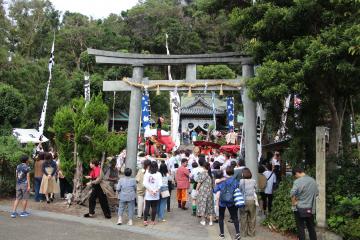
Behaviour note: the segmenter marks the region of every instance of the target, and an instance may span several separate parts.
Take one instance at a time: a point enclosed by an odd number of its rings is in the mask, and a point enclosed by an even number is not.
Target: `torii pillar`
[[[254,77],[254,66],[252,61],[242,61],[242,75],[245,79],[245,86],[243,90],[243,97],[242,95],[244,110],[244,118],[245,140],[245,165],[250,169],[252,174],[252,178],[257,181],[258,166],[257,157],[257,141],[256,136],[257,138],[256,131],[256,104],[249,97],[249,92],[246,86],[246,81],[250,78]]]
[[[129,122],[128,126],[127,139],[127,145],[126,160],[125,164],[126,168],[129,168],[133,170],[133,175],[135,174],[137,159],[138,139],[140,127],[141,109],[141,102],[142,92],[141,88],[134,88],[131,92],[130,102],[131,104],[129,111]],[[138,64],[140,65],[133,65],[132,81],[135,83],[141,83],[143,78],[144,69],[144,65]]]

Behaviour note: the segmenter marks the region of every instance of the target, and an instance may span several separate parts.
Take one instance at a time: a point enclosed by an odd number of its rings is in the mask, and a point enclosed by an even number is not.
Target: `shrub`
[[[360,177],[358,173],[358,165],[359,160],[350,156],[336,160],[341,167],[327,174],[327,202],[328,224],[330,229],[340,235],[345,239],[351,240],[360,238],[360,191],[359,187]]]
[[[272,211],[264,221],[263,224],[272,226],[281,232],[285,232],[289,231],[294,232],[296,229],[296,225],[293,212],[291,208],[291,204],[290,191],[291,190],[293,181],[292,181],[291,177],[287,177],[280,182],[279,186],[274,195]]]
[[[103,151],[111,155],[115,155],[125,148],[126,144],[126,136],[112,133],[108,133],[106,122],[106,118],[109,110],[102,100],[101,95],[93,97],[85,108],[85,100],[82,98],[73,99],[71,105],[60,108],[56,113],[53,124],[53,128],[55,135],[55,140],[61,161],[61,167],[66,178],[71,182],[74,175],[75,163],[73,159],[74,143],[77,142],[77,150],[78,156],[84,165],[85,170],[92,159],[100,159]]]
[[[24,147],[22,147],[20,143],[12,136],[0,136],[0,196],[7,196],[15,194],[15,173],[16,167],[20,162],[20,156],[25,155],[31,156],[32,148],[33,150],[33,145],[30,144]]]

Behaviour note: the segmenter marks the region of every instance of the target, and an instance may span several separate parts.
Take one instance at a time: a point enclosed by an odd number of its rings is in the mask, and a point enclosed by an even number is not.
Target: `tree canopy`
[[[349,116],[349,96],[353,99],[356,121],[360,108],[358,91],[360,43],[359,31],[359,1],[353,0],[315,1],[311,0],[251,1],[226,1],[200,0],[188,1],[189,5],[181,5],[179,1],[165,0],[151,0],[143,1],[131,9],[118,14],[112,14],[103,19],[94,19],[79,13],[69,12],[61,13],[47,0],[11,0],[8,5],[8,14],[4,13],[4,0],[0,0],[0,81],[9,85],[18,90],[25,99],[27,111],[23,111],[24,116],[21,121],[12,123],[13,127],[24,126],[36,128],[42,107],[48,77],[47,64],[52,41],[55,35],[55,63],[50,91],[46,128],[52,125],[55,112],[61,107],[71,103],[71,99],[82,96],[84,72],[90,72],[91,92],[95,95],[101,93],[102,81],[106,79],[113,80],[132,76],[131,67],[114,67],[95,64],[95,59],[86,53],[87,48],[98,48],[106,50],[127,52],[165,54],[165,32],[169,35],[168,41],[171,54],[189,54],[234,51],[244,51],[253,55],[258,67],[256,77],[248,82],[252,98],[263,103],[269,113],[267,127],[269,132],[275,132],[279,126],[283,99],[290,93],[298,95],[302,100],[302,105],[293,118],[296,109],[290,109],[288,128],[292,135],[313,139],[305,133],[314,132],[315,125],[324,124],[331,127],[330,150],[334,155],[338,154],[344,119]],[[198,66],[198,78],[218,78],[224,76],[231,78],[241,74],[241,68],[237,66]],[[154,116],[168,112],[168,94],[158,96],[152,95],[153,103],[152,110]],[[165,67],[147,67],[144,74],[151,79],[167,79],[167,71]],[[116,94],[115,108],[126,111],[129,107],[129,93]],[[185,67],[172,66],[173,78],[180,79],[185,77]],[[113,102],[113,93],[103,93],[102,97],[106,105],[110,108]],[[299,143],[311,152],[313,144],[306,140]],[[301,121],[303,128],[299,129],[295,127],[295,121]]]

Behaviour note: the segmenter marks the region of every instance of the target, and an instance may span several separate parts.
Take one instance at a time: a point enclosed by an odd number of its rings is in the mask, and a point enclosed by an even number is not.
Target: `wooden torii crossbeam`
[[[132,65],[133,69],[132,78],[118,81],[103,81],[103,91],[131,91],[128,132],[127,139],[127,155],[126,166],[132,169],[134,175],[136,171],[137,155],[137,144],[140,122],[141,106],[142,88],[146,88],[150,91],[156,90],[165,91],[173,90],[176,88],[179,90],[202,90],[206,87],[209,90],[240,90],[242,87],[244,109],[245,127],[246,132],[245,137],[245,158],[246,164],[253,173],[257,173],[257,153],[256,130],[256,105],[248,96],[246,86],[246,79],[254,76],[254,70],[252,57],[246,54],[233,52],[208,54],[188,55],[174,55],[140,54],[124,53],[92,49],[88,49],[88,54],[95,56],[96,62],[100,64],[121,65]],[[238,79],[208,80],[196,80],[196,64],[242,64],[242,77]],[[183,80],[149,80],[143,77],[144,70],[144,66],[153,66],[156,65],[186,65],[186,78]],[[256,178],[256,174],[252,175]]]

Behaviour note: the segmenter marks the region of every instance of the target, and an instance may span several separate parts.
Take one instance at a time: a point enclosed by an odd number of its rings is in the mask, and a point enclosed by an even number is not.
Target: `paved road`
[[[89,210],[86,208],[78,205],[66,208],[62,201],[57,200],[52,204],[29,202],[29,211],[33,214],[27,218],[19,218],[14,219],[10,218],[10,213],[13,200],[0,200],[0,240],[41,240],[45,239],[58,240],[115,240],[119,239],[130,240],[151,240],[155,239],[178,240],[218,240],[219,228],[218,225],[202,227],[199,223],[200,219],[191,216],[191,210],[185,211],[177,208],[177,202],[174,198],[174,193],[171,203],[171,213],[166,213],[165,218],[168,221],[164,223],[158,223],[154,226],[143,227],[142,220],[134,220],[134,226],[116,226],[116,214],[113,214],[113,218],[109,220],[104,218],[99,205],[96,211],[96,218],[90,219],[81,216]],[[261,226],[260,221],[258,221],[255,238],[242,238],[252,240],[267,240],[271,239],[282,240],[288,240],[293,238],[269,231],[266,227]],[[231,240],[235,233],[234,226],[226,221],[230,218],[226,216],[225,232],[226,240]]]
[[[0,240],[37,240],[41,239],[62,240],[88,240],[92,239],[101,240],[129,239],[144,240],[166,239],[161,237],[157,238],[149,235],[142,234],[116,229],[117,226],[111,227],[97,226],[93,224],[84,224],[76,222],[47,218],[44,218],[36,216],[30,216],[26,218],[22,218],[18,217],[14,219],[10,218],[9,213],[0,211]]]

